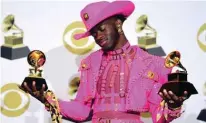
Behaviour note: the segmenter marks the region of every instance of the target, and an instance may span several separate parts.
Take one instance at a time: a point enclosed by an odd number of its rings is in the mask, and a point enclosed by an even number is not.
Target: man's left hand
[[[163,93],[161,92],[159,92],[159,95],[165,100],[169,102],[167,103],[174,104],[178,104],[176,103],[181,104],[188,98],[188,92],[186,91],[185,90],[183,96],[178,97],[178,96],[175,95],[172,91],[168,91],[165,89],[164,88]]]

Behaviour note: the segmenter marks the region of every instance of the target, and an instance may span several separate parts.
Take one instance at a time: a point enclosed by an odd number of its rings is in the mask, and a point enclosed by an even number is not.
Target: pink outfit
[[[102,50],[99,50],[93,53],[83,60],[79,70],[81,73],[81,77],[80,84],[77,95],[75,100],[69,102],[65,101],[59,100],[60,109],[63,116],[66,117],[81,121],[87,118],[91,110],[93,110],[92,122],[95,123],[99,122],[104,123],[118,123],[122,122],[127,123],[143,123],[140,119],[140,112],[150,112],[154,123],[167,123],[178,117],[173,115],[180,112],[180,110],[173,111],[169,110],[165,107],[165,104],[161,103],[162,98],[157,94],[160,88],[163,83],[167,82],[167,74],[171,72],[171,69],[164,68],[164,59],[160,57],[151,55],[136,46],[130,46],[129,41],[120,49],[104,54]]]
[[[171,121],[176,118],[180,111],[180,110],[171,111],[167,109],[167,106],[158,94],[158,92],[163,83],[167,82],[167,74],[171,72],[171,69],[164,68],[164,59],[160,57],[151,55],[136,46],[130,46],[128,41],[122,48],[115,51],[110,52],[106,54],[101,50],[96,51],[83,60],[79,69],[81,73],[80,85],[75,100],[69,102],[65,101],[59,100],[60,114],[67,118],[71,118],[75,120],[83,121],[88,117],[91,110],[93,110],[92,122],[95,123],[143,123],[140,119],[140,112],[150,112],[154,123],[166,123]],[[96,25],[109,17],[120,14],[127,18],[127,17],[131,15],[135,8],[134,4],[130,1],[117,0],[113,2],[102,1],[89,4],[81,11],[81,17],[87,31],[84,33],[74,35],[74,39],[80,39],[90,35],[89,31]]]

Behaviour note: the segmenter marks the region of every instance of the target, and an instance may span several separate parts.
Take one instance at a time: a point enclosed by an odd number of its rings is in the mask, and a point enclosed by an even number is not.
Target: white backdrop
[[[179,118],[173,121],[173,123],[202,123],[195,119],[201,110],[206,107],[205,98],[203,95],[203,85],[206,81],[206,52],[200,48],[197,42],[197,33],[199,29],[206,21],[206,1],[199,2],[175,1],[176,2],[168,1],[134,1],[136,8],[134,12],[127,20],[124,24],[124,29],[127,37],[132,45],[137,45],[137,34],[135,31],[136,19],[143,14],[147,14],[149,24],[157,30],[157,44],[163,47],[164,50],[167,54],[174,50],[180,51],[182,58],[181,60],[183,65],[187,68],[189,74],[188,79],[195,86],[199,93],[198,95],[194,95],[184,103],[185,113]],[[43,67],[44,71],[43,75],[49,85],[49,88],[52,89],[59,98],[67,100],[74,98],[68,95],[68,84],[72,77],[76,76],[79,62],[86,54],[81,56],[73,54],[67,50],[63,44],[63,33],[66,27],[73,22],[81,20],[79,13],[84,6],[93,1],[31,1],[5,0],[1,4],[2,9],[1,16],[1,23],[8,14],[13,14],[15,17],[15,24],[19,26],[24,32],[24,44],[28,46],[32,50],[37,49],[42,51],[46,54],[47,60]],[[29,103],[28,109],[24,113],[19,116],[13,117],[0,113],[2,123],[50,123],[50,115],[44,110],[44,106],[33,98],[31,97],[29,102],[28,101],[24,94],[22,94],[22,104]],[[30,66],[28,64],[26,58],[23,58],[15,60],[9,60],[1,58],[0,62],[1,68],[0,74],[1,82],[1,87],[2,87],[9,83],[16,83],[21,84],[23,80],[28,74]],[[204,31],[199,38],[202,42],[206,49],[206,31]],[[1,93],[1,106],[6,94]],[[151,123],[151,118],[144,118],[145,123]],[[83,47],[87,47],[94,40],[90,36],[89,43]],[[67,43],[74,47],[79,48],[71,44],[70,38],[67,38]],[[4,42],[4,38],[1,34],[1,46]],[[93,50],[100,48],[97,45]],[[65,121],[62,123],[69,123],[69,121]]]

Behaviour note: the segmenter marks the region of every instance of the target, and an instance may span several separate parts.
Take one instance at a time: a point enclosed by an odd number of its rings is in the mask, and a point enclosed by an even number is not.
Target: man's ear
[[[121,27],[123,23],[122,22],[120,19],[117,19],[115,22],[116,27],[119,28]]]
[[[122,26],[123,22],[119,19],[117,19],[115,23],[116,27],[117,30],[120,35],[124,33],[122,29]]]

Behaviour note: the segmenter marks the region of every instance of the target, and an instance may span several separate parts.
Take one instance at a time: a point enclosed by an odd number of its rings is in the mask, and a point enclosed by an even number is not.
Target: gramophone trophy
[[[3,21],[3,26],[4,40],[5,40],[3,45],[1,47],[1,57],[12,60],[20,58],[25,57],[29,54],[30,51],[28,47],[23,44],[23,31],[18,27],[14,23],[14,16],[12,15],[8,15]]]
[[[203,108],[197,118],[198,120],[206,122],[206,107],[204,110]],[[206,97],[206,82],[204,85],[203,92]]]
[[[171,91],[178,96],[183,96],[185,90],[186,91],[188,92],[187,98],[194,94],[198,94],[198,93],[193,84],[189,82],[188,83],[187,76],[187,71],[183,66],[180,61],[180,53],[177,51],[173,51],[166,57],[165,62],[165,67],[168,68],[172,68],[176,66],[177,67],[183,70],[179,70],[173,73],[168,74],[168,82],[162,85],[162,86],[159,91],[163,93],[163,89],[166,89],[167,91]],[[181,104],[177,104],[169,103],[168,105],[172,108],[176,108],[181,106]]]
[[[139,17],[136,22],[137,27],[136,28],[136,32],[139,33],[140,33],[141,31],[142,35],[138,36],[138,46],[149,53],[153,55],[161,56],[165,56],[166,55],[162,48],[162,47],[157,45],[156,42],[157,33],[155,29],[151,27],[148,23],[148,19],[146,15],[143,15]]]
[[[76,94],[76,93],[78,90],[80,82],[80,78],[78,77],[73,78],[70,82],[69,85],[70,90],[69,91],[69,95],[71,95],[71,96],[75,94]]]
[[[29,69],[30,73],[29,76],[24,79],[24,81],[22,82],[25,82],[26,82],[30,89],[31,87],[32,89],[32,84],[34,80],[36,83],[36,87],[37,91],[40,91],[42,87],[43,84],[45,84],[45,92],[48,88],[48,87],[44,78],[42,78],[42,71],[44,70],[40,69],[44,64],[46,60],[46,58],[43,52],[42,52],[38,50],[35,50],[31,51],[28,55],[27,59],[28,63],[34,68]],[[20,86],[24,87],[23,83],[21,84],[23,85]]]

